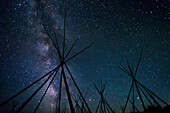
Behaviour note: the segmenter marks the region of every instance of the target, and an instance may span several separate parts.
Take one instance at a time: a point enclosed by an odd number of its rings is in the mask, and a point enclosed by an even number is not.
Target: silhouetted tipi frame
[[[83,111],[80,105],[79,104],[79,95],[78,95],[74,97],[72,96],[73,101],[74,99],[75,105],[74,107],[75,113],[83,113]]]
[[[63,81],[65,85],[67,95],[70,108],[70,112],[73,113],[75,112],[74,109],[71,97],[70,91],[68,85],[66,76],[65,72],[65,68],[68,71],[69,75],[70,76],[72,81],[78,92],[82,100],[85,104],[85,106],[87,109],[89,113],[91,113],[91,111],[79,88],[74,79],[72,74],[67,65],[68,60],[69,61],[78,55],[86,50],[93,45],[93,43],[88,46],[69,58],[67,58],[75,45],[78,39],[75,40],[75,41],[67,53],[65,55],[65,35],[66,17],[66,9],[65,7],[64,25],[64,33],[63,42],[62,53],[61,53],[57,39],[57,37],[54,30],[55,39],[55,41],[47,30],[45,26],[43,25],[46,32],[49,37],[54,45],[58,53],[58,55],[60,62],[56,67],[34,82],[16,94],[2,103],[0,104],[0,108],[1,107],[12,100],[16,97],[20,95],[20,94],[24,92],[38,82],[44,78],[47,77],[47,78],[33,94],[22,104],[16,112],[17,113],[19,113],[31,100],[40,90],[50,79],[51,78],[52,78],[47,87],[43,95],[38,103],[38,104],[35,109],[34,112],[35,113],[39,107],[50,86],[55,78],[60,68],[61,68],[60,84],[59,91],[59,100],[58,104],[57,113],[60,113],[61,110],[60,109],[61,96],[62,82]],[[62,80],[63,78],[64,80],[64,81]]]
[[[88,113],[88,111],[85,107],[85,104],[79,95],[79,99],[81,103],[81,105],[82,113]],[[86,99],[87,94],[89,90],[89,89],[88,87],[86,92],[82,92],[84,93],[84,98]]]
[[[122,65],[118,67],[129,76],[132,78],[132,84],[131,84],[127,99],[125,105],[123,109],[123,113],[125,112],[128,102],[129,100],[132,104],[132,112],[136,112],[137,110],[137,108],[135,106],[134,96],[135,90],[135,88],[137,92],[140,100],[142,104],[143,109],[146,110],[146,105],[144,103],[142,96],[143,95],[150,104],[151,106],[155,106],[154,105],[153,103],[154,102],[154,104],[155,102],[157,106],[161,107],[161,106],[157,101],[155,98],[156,98],[162,102],[163,103],[167,105],[169,105],[154,93],[146,87],[140,82],[136,79],[137,72],[140,64],[143,51],[143,47],[142,47],[138,62],[135,71],[133,65],[130,65],[129,61],[128,60],[126,56],[126,60],[128,65],[128,69],[127,69],[123,66]],[[132,101],[129,99],[131,94],[132,91]],[[151,99],[152,101],[153,99],[153,101],[152,103]],[[150,96],[147,96],[148,95]]]
[[[93,84],[97,91],[100,95],[100,99],[96,109],[95,113],[99,113],[97,112],[102,113],[114,113],[111,107],[105,99],[103,94],[105,90],[107,82],[103,83],[101,78],[101,81],[99,85],[97,87],[96,83],[93,83]]]
[[[74,100],[75,106],[74,105],[75,113],[89,113],[88,110],[85,108],[85,105],[82,99],[79,94],[75,95],[74,96],[72,95],[72,98]],[[82,93],[84,95],[83,97],[84,97],[84,100],[86,98],[86,95],[87,95],[89,88],[87,89],[87,92],[85,92],[85,93],[82,91]],[[83,93],[84,93],[84,94]]]

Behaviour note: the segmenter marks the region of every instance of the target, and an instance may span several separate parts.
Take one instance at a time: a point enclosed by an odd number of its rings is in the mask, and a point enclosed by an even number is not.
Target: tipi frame
[[[79,54],[83,52],[93,45],[93,43],[88,46],[77,53],[69,58],[67,58],[78,40],[78,37],[75,41],[67,53],[65,55],[65,40],[66,36],[65,32],[66,22],[66,9],[65,7],[64,25],[64,33],[63,40],[62,53],[60,50],[55,31],[54,32],[55,39],[53,39],[49,32],[47,30],[44,24],[43,26],[48,36],[51,40],[54,45],[55,49],[56,48],[60,62],[56,67],[34,82],[19,92],[2,103],[0,105],[1,108],[3,106],[18,96],[22,93],[24,92],[38,82],[44,78],[48,76],[48,77],[40,86],[26,101],[22,104],[16,112],[17,113],[21,112],[23,109],[31,100],[44,86],[50,79],[51,78],[52,78],[47,87],[43,95],[39,101],[34,111],[34,113],[36,113],[36,112],[45,96],[50,86],[54,80],[60,68],[61,70],[60,82],[59,91],[59,99],[58,104],[57,113],[60,113],[61,96],[62,82],[63,81],[66,89],[66,93],[67,95],[71,113],[75,113],[74,109],[70,92],[66,76],[66,72],[65,69],[68,71],[69,75],[67,75],[71,77],[71,80],[76,88],[83,102],[89,113],[91,113],[91,111],[88,105],[79,88],[73,77],[73,76],[67,64],[67,62],[79,55]],[[64,79],[64,81],[62,80]]]
[[[93,83],[93,84],[97,91],[100,95],[100,99],[95,112],[96,113],[100,112],[101,113],[114,113],[111,107],[105,99],[104,97],[104,93],[106,86],[107,82],[103,83],[102,78],[101,80],[100,85],[97,86],[96,83]]]
[[[135,103],[134,99],[135,101],[134,97],[135,99],[134,93],[135,95],[135,88],[136,90],[142,105],[143,109],[146,110],[146,106],[142,97],[142,94],[150,104],[151,106],[155,106],[154,105],[153,103],[154,102],[154,104],[155,102],[157,106],[161,107],[161,106],[155,98],[156,98],[162,102],[163,103],[167,105],[169,105],[159,97],[145,86],[140,82],[136,79],[137,72],[140,64],[143,51],[143,47],[142,47],[138,62],[137,61],[137,65],[135,69],[135,71],[133,65],[130,65],[128,58],[126,56],[127,66],[128,64],[128,68],[127,70],[124,66],[120,65],[119,68],[129,76],[132,78],[132,81],[129,91],[125,105],[122,112],[125,113],[126,108],[128,103],[128,100],[132,105],[132,112],[135,112],[139,110],[135,107]],[[132,91],[132,101],[129,99],[130,97]],[[151,99],[152,101],[153,99],[153,101],[152,103]],[[147,96],[148,95],[150,96]]]

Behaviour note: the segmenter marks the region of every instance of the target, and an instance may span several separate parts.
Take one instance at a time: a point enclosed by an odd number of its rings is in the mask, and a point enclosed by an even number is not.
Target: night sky
[[[60,44],[61,45],[63,34],[64,12],[65,5],[67,10],[66,27],[66,50],[68,50],[76,39],[79,38],[77,43],[69,57],[70,57],[91,43],[96,42],[93,46],[67,63],[75,79],[81,90],[85,92],[89,89],[86,99],[91,109],[95,111],[99,99],[99,95],[91,82],[96,82],[102,78],[104,82],[107,81],[107,86],[104,93],[105,98],[116,112],[120,112],[121,110],[120,105],[124,105],[127,97],[131,82],[131,78],[119,69],[120,64],[127,66],[126,63],[125,56],[126,54],[130,62],[136,65],[139,57],[140,51],[143,45],[144,50],[138,73],[137,74],[137,79],[158,95],[170,105],[170,69],[170,64],[169,60],[170,56],[170,42],[169,38],[170,34],[169,28],[170,22],[170,10],[168,6],[168,0],[157,0],[141,1],[131,0],[131,2],[124,0],[66,0],[68,1],[60,0],[37,0],[0,0],[0,103],[1,103],[21,90],[33,82],[58,65],[59,61],[57,52],[43,28],[42,23],[46,26],[51,35],[53,35],[53,29],[55,30]],[[55,112],[59,83],[59,73],[51,86],[37,112],[42,113]],[[16,109],[32,94],[45,79],[44,79],[6,105],[0,109],[0,112],[9,112],[12,108],[13,103],[17,105]],[[43,88],[31,101],[23,110],[23,112],[33,112],[46,87]],[[67,95],[66,97],[65,88],[63,88],[62,97],[62,108],[68,108]],[[77,93],[73,84],[69,77],[66,74],[72,95],[76,95]],[[140,101],[138,95],[135,95],[137,107],[141,108]],[[128,111],[132,106],[129,104]]]

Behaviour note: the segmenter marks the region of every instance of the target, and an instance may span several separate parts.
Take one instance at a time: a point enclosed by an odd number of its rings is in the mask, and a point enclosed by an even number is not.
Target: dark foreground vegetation
[[[151,106],[147,107],[147,109],[141,112],[130,112],[133,113],[170,113],[170,106],[169,105],[164,107],[163,108],[158,106]]]

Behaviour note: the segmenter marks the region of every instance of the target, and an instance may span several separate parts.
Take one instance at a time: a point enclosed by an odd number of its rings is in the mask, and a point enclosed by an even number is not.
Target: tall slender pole
[[[66,8],[65,6],[65,10],[64,21],[64,33],[63,46],[63,58],[64,56],[65,44],[65,36],[66,38],[65,33],[66,21]]]
[[[34,109],[34,113],[36,113],[37,110],[42,101],[48,90],[53,81],[56,76],[57,72],[58,72],[59,68],[58,69],[55,73],[52,79],[47,87],[45,91],[38,104],[35,110]]]
[[[140,92],[136,83],[136,80],[135,83],[139,97],[141,101],[142,105],[144,109],[145,111],[146,109],[146,107],[145,106],[142,98]]]
[[[142,56],[143,50],[143,46],[141,50],[141,51],[137,65],[134,76],[135,77],[137,73],[139,66]]]
[[[103,112],[102,106],[103,104],[103,102],[101,98],[100,110],[100,112]]]
[[[26,105],[27,103],[28,105],[28,103],[37,93],[47,82],[51,77],[52,76],[54,72],[45,80],[45,81],[33,94],[29,97],[30,98],[26,100],[26,103],[25,101],[23,105],[22,103],[22,106],[15,112],[17,113],[21,112],[21,111]]]
[[[150,93],[151,92],[147,92],[149,91],[143,87],[143,88],[150,97],[157,105],[161,107],[161,106],[154,98]]]
[[[142,89],[138,83],[137,85],[142,92],[143,94],[152,106],[154,106],[145,93]]]
[[[143,85],[138,81],[137,81],[141,86],[147,90],[156,97],[165,104],[168,105],[168,104],[159,97],[146,87]]]
[[[66,78],[63,65],[61,66],[62,68],[62,72],[63,76],[66,89],[66,91],[69,103],[70,107],[70,109],[71,113],[75,113],[73,105],[71,98],[71,97],[69,89]]]
[[[28,86],[13,96],[8,99],[4,102],[0,104],[0,108],[1,107],[12,100],[16,97],[22,93],[35,84],[44,78],[57,69],[60,65],[58,65],[58,66],[49,72],[47,73],[43,76]]]
[[[98,110],[101,103],[101,98],[97,106],[96,111],[95,113],[97,113]]]
[[[78,40],[78,37],[73,44],[70,49],[65,56],[64,58],[65,60],[75,45]]]
[[[110,111],[108,107],[106,105],[106,108],[108,112],[109,113],[110,113]]]
[[[106,105],[104,101],[103,104],[104,108],[103,106],[104,109],[104,113],[106,113]]]
[[[104,98],[104,101],[107,105],[111,111],[113,113],[114,113],[114,112],[111,107]]]
[[[94,43],[91,43],[91,44],[77,53],[68,59],[64,61],[67,62],[81,53],[92,46]]]
[[[138,112],[140,111],[135,107],[137,106],[134,106],[137,111]],[[133,104],[133,103],[129,98],[130,103]]]
[[[59,101],[58,105],[59,103],[58,108],[58,112],[60,113],[60,109],[61,99],[61,95],[62,83],[62,75],[63,77],[62,72],[61,70],[60,82],[59,91]]]
[[[133,81],[134,82],[133,80],[128,94],[128,95],[125,105],[124,110],[123,108],[123,113],[125,113],[125,112],[127,105],[130,95],[133,85]]]
[[[135,112],[135,108],[134,101],[134,83],[133,86],[133,104],[132,102],[133,106],[133,112]]]
[[[80,90],[73,77],[66,63],[65,62],[65,66],[67,70],[68,71],[71,78],[73,82],[79,93],[81,97],[87,108],[89,113],[91,113],[91,111],[87,103]]]

